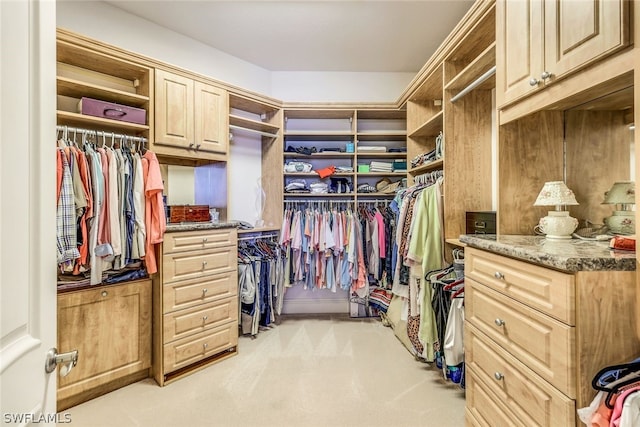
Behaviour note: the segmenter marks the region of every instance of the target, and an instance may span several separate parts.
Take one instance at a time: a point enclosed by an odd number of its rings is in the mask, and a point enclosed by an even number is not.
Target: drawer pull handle
[[[207,287],[206,289],[205,287],[202,291],[203,295],[204,296],[208,291]]]
[[[203,321],[206,321],[208,318],[208,316],[206,315],[204,316],[203,317]]]
[[[494,374],[494,378],[499,381],[504,379],[504,375],[503,374],[499,372],[495,372]]]
[[[203,261],[202,263],[203,269],[206,268],[207,262],[208,261]]]
[[[106,297],[108,294],[109,293],[105,290],[101,292],[101,296],[104,297]]]
[[[206,237],[204,238],[203,239],[203,243],[206,243],[208,240],[208,238]]]
[[[203,345],[203,351],[206,352],[207,346],[208,348],[208,344],[206,343],[205,343]]]
[[[494,323],[498,326],[500,327],[505,325],[505,321],[499,318],[495,319]]]
[[[504,276],[505,277],[503,273],[499,272],[495,272],[494,275],[495,278],[500,280],[504,280]]]

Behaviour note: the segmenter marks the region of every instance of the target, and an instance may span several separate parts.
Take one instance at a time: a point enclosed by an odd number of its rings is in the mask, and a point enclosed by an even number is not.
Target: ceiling
[[[107,0],[109,4],[271,71],[403,72],[417,73],[471,6],[474,0],[430,0],[414,1],[394,0],[390,1],[374,0],[342,1],[337,0],[271,1],[227,1]]]

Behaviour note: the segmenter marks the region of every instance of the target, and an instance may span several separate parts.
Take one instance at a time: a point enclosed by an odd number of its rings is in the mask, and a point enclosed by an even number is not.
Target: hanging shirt
[[[133,202],[134,234],[132,250],[132,259],[142,259],[145,255],[146,238],[145,217],[145,207],[144,186],[142,162],[139,153],[133,155],[134,168],[133,185]]]
[[[142,159],[145,201],[145,227],[146,231],[145,252],[145,264],[149,275],[157,272],[157,267],[156,254],[154,246],[162,242],[164,234],[166,230],[166,218],[162,196],[164,188],[161,175],[159,163],[155,154],[147,149]]]

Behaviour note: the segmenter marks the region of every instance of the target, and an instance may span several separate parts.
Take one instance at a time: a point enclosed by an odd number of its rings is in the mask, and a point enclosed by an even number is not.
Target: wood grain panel
[[[164,313],[170,312],[191,307],[198,305],[236,296],[238,291],[237,286],[237,274],[235,270],[233,271],[171,283],[164,285],[163,290],[163,305],[162,309]]]
[[[457,238],[466,232],[466,211],[492,211],[492,189],[491,180],[492,166],[491,149],[492,127],[492,100],[490,91],[474,90],[453,104],[447,101],[445,105],[444,175],[445,225],[445,238]]]
[[[163,70],[156,69],[155,73],[156,77],[155,82],[156,139],[153,144],[167,145],[180,148],[186,148],[195,142],[193,132],[194,128],[193,117],[194,99],[193,80],[167,72]]]
[[[167,283],[209,275],[213,275],[232,270],[237,260],[237,251],[235,247],[224,247],[218,248],[165,255],[163,256],[164,271],[163,282]]]
[[[193,121],[194,125],[194,141],[197,151],[206,151],[220,153],[227,153],[229,136],[228,127],[228,96],[226,90],[211,85],[198,82],[194,82],[194,117]]]
[[[237,241],[237,230],[234,228],[229,228],[225,229],[200,230],[183,232],[170,232],[165,234],[163,245],[163,254],[167,254],[187,251],[205,249],[235,245]]]
[[[545,182],[563,179],[563,113],[559,111],[542,111],[499,127],[499,183],[498,234],[510,234],[531,235],[540,218],[547,215],[548,207],[533,207],[534,203]]]
[[[567,167],[567,184],[574,192],[579,205],[570,207],[571,215],[581,220],[588,220],[596,224],[604,224],[604,218],[610,216],[615,207],[611,205],[603,205],[604,195],[616,181],[630,181],[631,145],[633,134],[625,123],[625,111],[578,111],[573,110],[565,112]]]
[[[473,368],[467,367],[466,376],[466,411],[471,415],[472,425],[487,427],[530,427],[523,423],[501,402],[499,398],[488,389],[478,377]]]
[[[211,303],[201,305],[188,309],[170,313],[164,316],[164,342],[166,343],[191,335],[195,333],[204,331],[229,322],[238,320],[238,298],[228,298],[223,300],[215,301]]]
[[[636,285],[636,272],[630,271],[577,272],[576,303],[577,318],[576,343],[576,353],[582,356],[577,366],[577,378],[579,378],[579,386],[577,390],[577,407],[587,407],[596,394],[589,382],[597,372],[605,366],[629,362],[640,355],[640,344],[634,319],[638,319],[638,309],[635,302],[638,293]]]
[[[145,280],[87,290],[66,293],[58,295],[58,341],[57,348],[60,353],[78,349],[79,356],[78,363],[66,377],[58,377],[58,400],[66,399],[127,376],[143,371],[147,371],[151,365],[151,281]]]

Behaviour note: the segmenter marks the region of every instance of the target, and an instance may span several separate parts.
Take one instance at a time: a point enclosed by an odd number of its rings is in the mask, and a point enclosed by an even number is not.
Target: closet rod
[[[269,233],[271,234],[266,234],[255,236],[246,236],[237,238],[238,241],[249,240],[261,239],[266,238],[278,237],[278,233]]]
[[[495,74],[496,70],[496,66],[494,66],[491,68],[481,76],[471,83],[466,87],[459,92],[458,94],[451,98],[451,103],[455,102],[470,92],[485,81]]]
[[[55,130],[63,132],[65,131],[70,132],[85,133],[103,137],[110,137],[120,139],[126,139],[132,142],[140,142],[144,143],[147,142],[147,139],[143,137],[133,136],[105,131],[98,131],[89,129],[79,128],[63,125],[57,125]]]
[[[279,136],[278,135],[271,133],[261,131],[235,125],[229,125],[230,130],[237,130],[244,131],[252,133],[255,133],[264,136],[272,138],[276,138]]]

